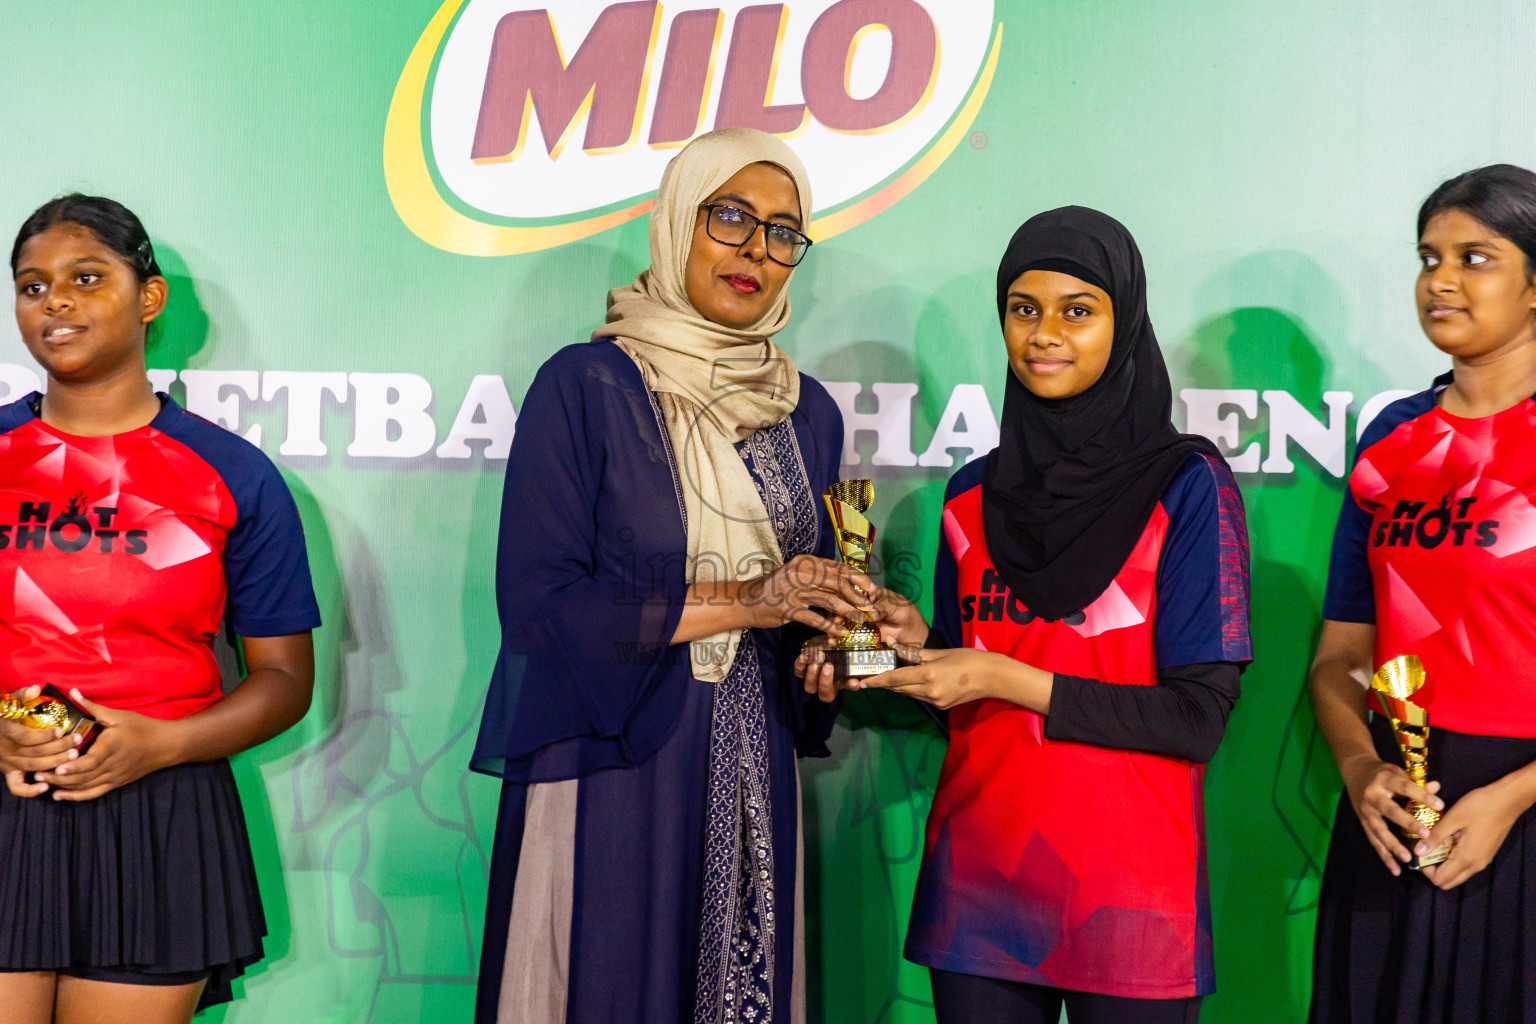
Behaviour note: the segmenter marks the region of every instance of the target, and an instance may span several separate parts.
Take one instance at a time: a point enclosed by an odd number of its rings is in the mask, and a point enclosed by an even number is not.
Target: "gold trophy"
[[[1422,787],[1427,781],[1427,744],[1430,731],[1427,710],[1409,699],[1425,683],[1425,673],[1418,656],[1406,655],[1395,658],[1380,667],[1370,683],[1388,713],[1411,781]],[[1450,853],[1454,840],[1448,839],[1435,849],[1421,856],[1412,856],[1407,866],[1414,870],[1442,863]],[[1440,812],[1415,800],[1408,800],[1407,809],[1421,824],[1433,829],[1441,818]],[[1410,852],[1421,839],[1416,833],[1398,829]]]
[[[41,694],[27,698],[18,698],[10,694],[0,694],[0,720],[16,721],[28,728],[41,730],[59,728],[64,736],[80,733],[82,741],[78,749],[83,753],[96,731],[97,723],[53,685],[43,686]]]
[[[825,490],[824,497],[834,528],[839,553],[844,562],[867,574],[876,527],[863,515],[873,503],[874,487],[870,479],[841,480]],[[894,669],[897,665],[896,650],[882,642],[876,623],[863,615],[858,620],[844,619],[849,631],[837,639],[826,655],[838,680],[869,677]]]

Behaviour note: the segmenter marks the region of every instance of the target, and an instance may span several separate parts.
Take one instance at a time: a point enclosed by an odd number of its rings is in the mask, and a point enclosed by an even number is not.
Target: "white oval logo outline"
[[[644,139],[657,112],[656,60],[665,58],[671,21],[657,15],[649,50],[649,88],[642,94],[644,119],[636,115],[636,140],[616,154],[579,151],[580,138],[556,154],[561,164],[575,156],[619,184],[602,193],[603,202],[554,213],[561,222],[532,222],[481,211],[451,191],[446,199],[437,186],[453,177],[429,162],[428,141],[459,146],[472,170],[489,166],[504,180],[517,177],[517,163],[544,172],[558,163],[549,157],[536,113],[524,115],[526,136],[519,159],[476,165],[467,157],[471,133],[465,126],[480,112],[479,96],[468,114],[458,114],[456,134],[439,132],[437,119],[424,117],[429,89],[435,106],[453,97],[430,82],[433,66],[461,95],[472,78],[450,48],[455,38],[470,38],[491,19],[526,13],[504,0],[445,0],[417,42],[398,81],[385,127],[384,161],[388,191],[398,213],[411,231],[438,248],[469,255],[505,255],[535,251],[586,237],[647,213],[660,171],[677,146],[651,146]],[[946,38],[957,23],[951,15],[933,18],[939,48],[930,86],[921,106],[889,129],[860,134],[827,129],[807,114],[804,136],[794,143],[818,182],[818,208],[811,235],[821,240],[848,229],[889,207],[921,183],[965,138],[989,90],[1001,47],[1003,24],[992,26],[989,2],[978,64],[957,70],[953,52],[969,53]],[[865,58],[881,32],[864,28],[849,47],[842,86],[852,100],[881,87],[891,46],[873,46],[874,60]],[[788,4],[778,34],[781,54],[790,43],[803,43],[817,17],[837,5],[833,0],[814,0],[800,5],[799,27]],[[722,23],[729,12],[773,6],[738,1],[671,11],[671,18],[719,9]],[[857,164],[866,176],[853,186],[814,165],[825,163],[829,155],[844,165]],[[847,154],[883,142],[888,155],[884,164],[849,160]],[[711,127],[725,84],[715,81],[698,130]],[[733,55],[728,35],[716,39],[715,78],[720,79],[719,63]],[[614,7],[643,8],[649,4],[589,4],[589,22]],[[793,103],[795,92],[777,88],[765,104]],[[560,39],[568,36],[561,26],[582,25],[548,14],[551,27]],[[575,68],[579,45],[565,44],[559,58]],[[780,57],[778,79],[789,70],[799,79],[800,65]],[[591,96],[581,124],[567,125],[566,136],[583,131]],[[459,15],[481,11],[480,19],[464,22]],[[641,160],[618,165],[639,149]],[[532,189],[548,204],[546,189]],[[490,61],[490,42],[484,42],[485,60]]]

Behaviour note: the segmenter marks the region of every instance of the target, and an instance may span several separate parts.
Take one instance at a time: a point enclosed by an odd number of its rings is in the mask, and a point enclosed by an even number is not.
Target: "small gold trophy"
[[[1423,787],[1427,781],[1427,744],[1430,730],[1427,710],[1409,699],[1425,683],[1425,673],[1418,656],[1404,655],[1387,662],[1374,674],[1371,684],[1388,713],[1411,781]],[[1455,840],[1448,840],[1422,856],[1412,856],[1407,866],[1414,870],[1442,863],[1450,853]],[[1411,799],[1406,808],[1421,824],[1433,829],[1441,817],[1437,810]],[[1400,834],[1411,852],[1421,838],[1415,833],[1400,829]]]
[[[863,515],[873,503],[874,485],[868,478],[840,481],[825,490],[824,497],[834,528],[840,556],[845,563],[867,574],[876,527]],[[828,661],[833,665],[836,678],[840,680],[869,677],[894,669],[898,665],[895,649],[881,641],[878,629],[873,620],[862,616],[857,620],[845,620],[849,632],[835,640],[833,648],[827,652]]]
[[[0,694],[0,720],[12,720],[33,729],[59,728],[64,736],[80,733],[82,740],[79,750],[83,753],[96,731],[97,723],[53,685],[43,686],[41,694],[26,698],[17,698],[10,694]]]

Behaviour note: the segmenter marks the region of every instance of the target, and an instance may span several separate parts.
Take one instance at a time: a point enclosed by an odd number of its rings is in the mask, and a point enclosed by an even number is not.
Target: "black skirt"
[[[1369,844],[1346,795],[1340,799],[1323,877],[1314,954],[1314,980],[1309,1020],[1315,1024],[1523,1024],[1536,1024],[1536,814],[1529,810],[1517,820],[1491,864],[1454,889],[1442,892],[1416,871],[1405,870],[1394,879]],[[1436,729],[1430,735],[1429,772],[1448,808],[1469,790],[1488,784],[1536,760],[1536,739],[1479,736]],[[1392,763],[1402,762],[1388,723],[1378,714],[1370,727],[1379,757]]]
[[[266,930],[242,806],[229,764],[222,761],[171,766],[88,802],[54,801],[50,795],[28,799],[14,797],[0,785],[0,850],[5,851],[0,873],[0,969],[49,971],[100,968],[154,975],[210,974],[199,1008],[231,1000],[231,982],[263,955],[262,940]]]

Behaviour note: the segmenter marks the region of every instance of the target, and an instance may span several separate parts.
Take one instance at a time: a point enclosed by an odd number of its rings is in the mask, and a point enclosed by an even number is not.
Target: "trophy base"
[[[843,681],[853,678],[868,678],[897,668],[898,661],[895,649],[884,645],[878,647],[850,649],[832,648],[826,652],[827,660],[832,666],[836,680]]]
[[[1436,848],[1422,855],[1411,855],[1409,860],[1404,866],[1415,871],[1440,864],[1448,858],[1454,845],[1453,841],[1448,840]],[[1418,836],[1404,837],[1411,854],[1413,846],[1417,844]]]
[[[68,724],[62,727],[64,736],[79,735],[82,740],[78,749],[81,754],[86,751],[96,736],[98,725],[97,721],[89,716],[57,687],[52,684],[45,684],[41,689],[40,696],[56,701],[64,707]]]

